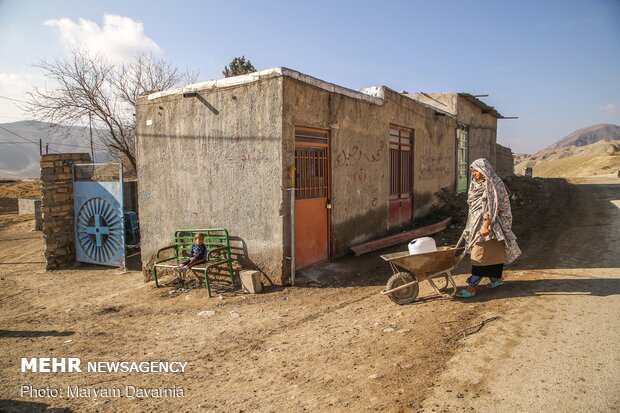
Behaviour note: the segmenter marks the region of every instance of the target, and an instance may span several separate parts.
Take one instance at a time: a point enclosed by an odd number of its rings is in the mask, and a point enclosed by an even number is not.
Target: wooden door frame
[[[466,182],[464,191],[460,192],[461,193],[467,193],[469,188],[470,180],[469,166],[470,164],[470,126],[462,123],[458,123],[458,125],[455,129],[456,138],[455,141],[455,193],[459,193],[458,182],[459,178],[459,162],[460,142],[459,131],[463,130],[467,132],[467,158],[465,162],[466,166],[465,171]]]
[[[331,261],[332,256],[331,251],[332,228],[331,227],[331,215],[333,195],[332,188],[332,163],[331,165],[332,157],[331,150],[332,146],[331,144],[332,134],[330,129],[326,128],[311,127],[294,124],[293,127],[294,131],[293,142],[293,160],[295,160],[295,151],[298,145],[297,138],[297,130],[326,133],[327,137],[326,156],[327,154],[327,192],[326,190],[327,197],[326,204],[327,224],[327,261]],[[318,145],[307,142],[298,142],[300,143],[299,147],[312,148],[316,148]],[[296,192],[295,194],[295,202],[297,201]],[[329,209],[327,206],[330,205]]]
[[[406,131],[410,132],[410,152],[411,169],[410,174],[410,195],[409,199],[411,200],[411,215],[408,222],[409,223],[413,222],[414,216],[414,210],[415,202],[414,198],[415,176],[415,146],[416,138],[415,140],[416,133],[415,129],[391,123],[388,126],[388,151],[389,153],[391,143],[390,138],[391,138],[390,129],[393,129],[401,131]],[[394,227],[390,225],[389,218],[389,203],[397,199],[391,199],[392,194],[388,193],[388,228],[399,228],[406,224],[400,223]],[[391,179],[391,164],[388,162],[388,179]],[[400,163],[399,165],[399,181],[401,178]],[[401,198],[400,192],[397,200],[408,199],[406,198]],[[399,149],[401,144],[399,136]],[[392,157],[388,157],[389,161]],[[400,148],[398,152],[401,152]],[[400,156],[399,158],[399,164],[400,162]],[[390,180],[389,183],[391,185]]]

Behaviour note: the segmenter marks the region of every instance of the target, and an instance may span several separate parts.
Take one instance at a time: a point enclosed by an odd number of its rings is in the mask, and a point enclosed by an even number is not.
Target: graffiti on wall
[[[336,155],[334,166],[335,168],[344,167],[355,166],[362,162],[372,163],[377,162],[381,159],[382,153],[385,149],[386,145],[385,142],[381,141],[376,149],[366,152],[357,146],[354,146],[350,148],[344,149]]]
[[[431,147],[420,150],[417,158],[419,163],[417,170],[419,178],[422,181],[433,180],[440,176],[448,175],[453,173],[453,167],[452,163],[455,156],[451,152],[451,148],[447,147],[442,152],[438,153],[434,152]]]
[[[368,149],[363,149],[356,145],[340,150],[335,156],[334,163],[334,168],[346,170],[347,182],[365,184],[373,174],[373,170],[377,167],[371,167],[371,165],[380,161],[384,155],[387,147],[386,142],[380,141],[374,148]],[[360,185],[357,193],[363,194],[364,203],[368,202],[373,207],[377,206],[379,196],[375,185]]]

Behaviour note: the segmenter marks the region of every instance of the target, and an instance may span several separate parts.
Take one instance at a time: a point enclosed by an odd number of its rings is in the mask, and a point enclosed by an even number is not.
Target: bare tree
[[[144,93],[166,89],[195,81],[198,75],[196,72],[182,71],[176,66],[147,54],[137,55],[124,64],[115,65],[102,56],[92,54],[77,47],[65,55],[51,61],[44,60],[34,66],[42,70],[45,77],[51,81],[52,87],[36,90],[29,94],[27,109],[36,119],[67,126],[82,125],[92,116],[94,126],[105,131],[99,134],[101,140],[111,153],[126,157],[135,170],[136,166],[135,151],[135,120],[134,113],[137,97]]]

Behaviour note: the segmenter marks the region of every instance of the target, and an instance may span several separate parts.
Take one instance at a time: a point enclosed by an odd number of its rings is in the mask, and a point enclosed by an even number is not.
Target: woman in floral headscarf
[[[490,281],[487,287],[494,288],[504,284],[502,277],[504,264],[511,264],[521,253],[514,234],[511,229],[512,221],[512,216],[508,192],[502,180],[497,176],[488,160],[482,158],[474,161],[470,167],[472,174],[468,195],[468,203],[469,209],[466,227],[463,234],[467,243],[467,251],[471,254],[472,274],[467,280],[468,286],[457,293],[458,297],[466,298],[473,297],[476,293],[476,287],[484,277],[488,277]]]

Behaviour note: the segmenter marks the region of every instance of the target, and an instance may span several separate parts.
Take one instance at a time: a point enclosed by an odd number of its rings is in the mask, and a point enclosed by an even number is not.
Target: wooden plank
[[[450,217],[437,223],[427,226],[395,234],[385,237],[359,244],[351,248],[356,255],[361,255],[405,242],[417,238],[430,235],[442,231],[452,222],[452,218]]]

